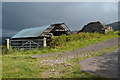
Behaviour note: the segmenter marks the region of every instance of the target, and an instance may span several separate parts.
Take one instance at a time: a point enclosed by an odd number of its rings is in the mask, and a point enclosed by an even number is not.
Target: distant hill
[[[73,33],[77,33],[79,31],[77,30],[75,31],[70,31]]]
[[[120,30],[120,20],[119,22],[115,22],[110,24],[105,25],[107,26],[111,26],[115,31]]]

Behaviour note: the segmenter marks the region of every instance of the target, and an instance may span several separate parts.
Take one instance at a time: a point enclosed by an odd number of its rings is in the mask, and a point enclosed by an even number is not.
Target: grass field
[[[109,39],[118,37],[119,36],[113,33],[106,34],[102,34],[94,33],[88,34],[88,33],[83,35],[85,35],[84,37],[86,38],[82,39],[79,39],[80,34],[75,35],[75,34],[71,36],[73,38],[73,36],[77,36],[75,38],[78,36],[79,38],[75,40],[74,39],[70,40],[67,42],[64,41],[65,39],[62,41],[66,43],[57,47],[56,45],[60,44],[62,43],[58,43],[55,45],[53,45],[58,38],[56,40],[56,37],[52,43],[53,48],[45,47],[47,48],[40,49],[36,49],[27,51],[23,50],[15,51],[17,50],[11,50],[7,51],[8,54],[1,53],[3,54],[2,59],[2,77],[5,78],[101,78],[97,76],[95,76],[89,73],[81,72],[79,71],[80,67],[78,64],[78,61],[85,58],[101,55],[107,52],[109,52],[114,50],[118,47],[116,46],[105,48],[104,48],[101,50],[90,52],[82,53],[80,53],[85,55],[81,57],[79,56],[75,58],[70,59],[66,58],[58,58],[58,56],[59,54],[63,54],[65,52],[72,51],[94,43],[96,43],[107,40]],[[57,53],[55,52],[60,52],[60,53],[49,57],[40,58],[36,59],[29,57],[32,55],[40,55],[44,54]],[[59,37],[59,39],[65,37],[66,37],[67,36],[63,35]],[[5,50],[2,52],[6,52]],[[95,54],[90,54],[93,53]],[[91,34],[91,38],[90,36]]]

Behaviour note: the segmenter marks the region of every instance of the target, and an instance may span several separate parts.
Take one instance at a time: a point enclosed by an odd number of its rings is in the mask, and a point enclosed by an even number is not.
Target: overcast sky
[[[70,2],[44,2],[46,3],[40,2],[3,2],[2,5],[2,23],[3,36],[12,36],[16,34],[19,31],[26,28],[32,27],[36,27],[40,26],[47,25],[58,22],[65,22],[66,24],[70,29],[71,30],[80,30],[83,26],[92,21],[100,21],[105,24],[107,24],[118,21],[118,3],[116,2],[74,2],[76,3]]]

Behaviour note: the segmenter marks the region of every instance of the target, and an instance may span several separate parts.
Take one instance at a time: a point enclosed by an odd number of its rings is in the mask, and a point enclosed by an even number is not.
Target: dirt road
[[[116,51],[110,52],[109,52],[103,55],[90,58],[89,58],[82,60],[79,61],[80,69],[80,71],[89,72],[94,74],[95,75],[96,75],[109,78],[118,78],[118,55],[120,52],[120,48],[118,49],[114,50]]]
[[[96,75],[109,78],[117,78],[118,76],[118,55],[120,51],[120,47],[119,49],[114,50],[116,51],[106,53],[103,55],[95,57],[84,59],[79,61],[80,69],[80,71],[94,73],[92,74]],[[78,49],[74,51],[67,52],[60,55],[55,59],[70,57],[72,58],[86,56],[86,53],[89,51],[94,51],[96,52],[103,49],[104,48],[113,47],[117,45],[118,45],[118,39],[120,39],[120,38],[115,38],[105,41],[94,44]],[[39,55],[33,55],[32,58],[35,58],[48,57],[59,53],[51,53],[53,54]]]

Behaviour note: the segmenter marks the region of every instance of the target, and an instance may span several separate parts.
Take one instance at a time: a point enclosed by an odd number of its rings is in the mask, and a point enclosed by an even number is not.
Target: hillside
[[[119,22],[115,22],[110,24],[105,25],[107,26],[111,26],[115,31],[120,30],[120,20]]]

